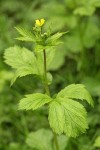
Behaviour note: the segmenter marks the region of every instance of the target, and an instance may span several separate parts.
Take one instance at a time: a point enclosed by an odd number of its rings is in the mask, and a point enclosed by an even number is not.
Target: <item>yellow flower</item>
[[[41,27],[41,25],[42,27],[45,22],[45,20],[43,19],[38,20],[40,19],[36,20],[36,25]]]

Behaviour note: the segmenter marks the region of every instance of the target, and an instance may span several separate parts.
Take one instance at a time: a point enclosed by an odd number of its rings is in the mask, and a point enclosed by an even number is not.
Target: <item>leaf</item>
[[[63,133],[64,132],[67,136],[71,137],[75,137],[79,135],[80,133],[84,133],[88,127],[86,117],[86,111],[84,107],[80,103],[70,99],[66,98],[56,98],[55,100],[50,103],[49,114],[49,119],[50,125],[54,132],[58,133],[59,134]]]
[[[51,142],[55,140],[53,138],[53,134],[50,130],[44,129],[39,129],[38,131],[29,133],[28,138],[27,136],[26,142],[28,145],[29,146],[33,148],[35,148],[39,150],[51,150],[53,149],[52,144],[54,144],[55,147],[55,143],[54,143]],[[67,143],[68,140],[66,136],[64,135],[59,136],[57,137],[60,150],[65,150]]]
[[[57,137],[58,141],[59,149],[62,150],[67,150],[65,149],[68,143],[68,139],[65,135],[61,135]]]
[[[100,7],[100,0],[93,0],[89,1],[90,5],[97,7]]]
[[[93,106],[93,101],[91,96],[87,90],[86,89],[84,85],[80,84],[72,84],[68,86],[62,90],[58,93],[57,98],[69,98],[74,99],[72,98],[76,99],[85,100],[92,106]]]
[[[1,93],[7,80],[9,81],[9,79],[10,81],[13,76],[13,72],[2,70],[0,72],[0,91]]]
[[[53,149],[52,146],[52,140],[53,136],[51,131],[45,129],[41,129],[35,132],[31,132],[28,136],[26,140],[26,142],[30,147],[35,148],[39,150],[52,150]]]
[[[63,35],[67,33],[68,32],[63,32],[59,33],[59,32],[49,37],[46,41],[46,45],[49,46],[50,45],[51,46],[55,46],[61,43],[62,42],[58,41],[59,38],[63,36]]]
[[[95,11],[95,6],[94,8],[91,4],[91,7],[90,5],[88,6],[82,6],[75,9],[74,12],[75,15],[85,16],[89,16],[93,15],[93,14]]]
[[[82,81],[85,86],[86,84],[86,86],[92,95],[96,97],[96,96],[100,96],[100,80],[99,79],[95,77],[95,78],[90,77],[86,77],[82,79],[84,80]]]
[[[49,71],[47,74],[47,80],[49,86],[52,82],[53,78],[53,77],[51,73]]]
[[[100,136],[98,136],[95,141],[94,143],[94,147],[99,147],[100,149]]]
[[[50,103],[49,115],[49,119],[50,125],[53,129],[54,131],[55,132],[59,134],[63,133],[64,119],[64,112],[60,103],[56,101],[54,101]]]
[[[86,111],[82,104],[79,103],[79,102],[72,100],[75,99],[79,99],[84,100],[84,99],[90,104],[93,106],[93,101],[88,91],[86,90],[84,85],[80,84],[71,84],[59,92],[56,98],[51,102],[49,106],[50,106],[49,111],[49,120],[51,128],[55,131],[53,132],[55,132],[59,134],[63,133],[63,132],[70,137],[75,137],[79,135],[80,133],[84,133],[88,127],[86,117]]]
[[[61,47],[57,49],[56,49],[53,57],[51,62],[48,66],[48,70],[53,70],[54,71],[60,68],[64,63],[66,54],[66,50],[63,49],[63,51],[60,50],[60,48],[62,49],[64,47]],[[47,62],[48,64],[48,59]],[[49,55],[49,57],[50,57],[50,56]]]
[[[51,36],[47,39],[48,43],[50,41],[54,41],[58,39],[64,34],[65,34],[65,32],[63,33],[59,33],[59,32]]]
[[[38,69],[37,62],[36,64],[36,59],[33,52],[32,52],[25,48],[22,48],[18,46],[13,46],[15,47],[11,47],[7,49],[6,50],[4,55],[5,61],[5,62],[13,68],[16,69],[16,73],[12,82],[12,83],[17,79],[15,78],[20,77],[30,74],[39,74]]]
[[[96,17],[91,17],[91,19],[89,19],[87,23],[87,27],[85,28],[83,32],[84,32],[83,37],[83,43],[86,48],[90,48],[94,47],[96,43],[100,36],[99,29],[99,25],[98,27],[96,20],[95,22]]]
[[[34,42],[35,40],[35,38],[33,34],[29,31],[25,29],[19,27],[15,27],[15,28],[19,33],[21,36],[21,37],[16,38],[17,40],[26,41]]]
[[[34,74],[38,75],[42,77],[41,80],[43,77],[44,72],[43,59],[43,52],[37,52],[36,54],[36,58],[34,54],[34,53],[25,48],[22,48],[18,46],[13,46],[15,47],[11,47],[7,49],[6,50],[4,55],[5,61],[5,62],[13,68],[15,69],[15,74],[11,82],[11,85],[15,82],[16,78],[26,76],[24,75]],[[47,57],[47,70],[49,70],[49,66],[52,61],[52,58],[53,60],[55,54],[55,50],[53,50],[47,49],[46,53]]]
[[[25,110],[23,109],[28,110],[34,110],[44,105],[45,104],[50,102],[51,101],[53,100],[48,96],[44,94],[38,93],[34,94],[30,94],[25,96],[25,98],[21,99],[19,103],[19,110]]]
[[[79,28],[78,30],[74,30],[76,31],[71,34],[72,35],[67,36],[65,40],[66,40],[66,48],[67,48],[69,52],[76,53],[78,53],[82,51],[82,45],[80,36],[78,32],[79,32]],[[72,45],[72,43],[73,43],[73,44]]]

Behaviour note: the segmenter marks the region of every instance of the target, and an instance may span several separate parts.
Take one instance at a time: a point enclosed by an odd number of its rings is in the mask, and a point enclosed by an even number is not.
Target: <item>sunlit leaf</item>
[[[49,114],[49,120],[51,128],[57,133],[60,134],[64,132],[67,136],[71,137],[75,137],[82,133],[84,133],[88,127],[86,117],[86,111],[84,107],[78,102],[75,101],[71,99],[65,98],[56,98],[55,100],[50,103]]]
[[[91,96],[87,90],[86,89],[84,85],[80,84],[72,84],[66,87],[58,93],[57,98],[69,98],[73,99],[74,98],[75,99],[86,100],[89,104],[93,106],[93,101]]]
[[[47,103],[49,103],[52,99],[48,96],[44,94],[38,93],[34,94],[30,94],[25,96],[25,98],[21,99],[19,103],[19,109],[21,110],[25,110],[23,109],[28,110],[34,110],[42,106]]]

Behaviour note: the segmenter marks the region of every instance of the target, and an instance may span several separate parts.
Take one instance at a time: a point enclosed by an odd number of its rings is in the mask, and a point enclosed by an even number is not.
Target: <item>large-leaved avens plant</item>
[[[60,150],[60,143],[58,137],[57,139],[57,134],[64,134],[70,137],[76,137],[80,134],[85,132],[88,127],[87,120],[87,114],[86,110],[83,105],[78,101],[82,101],[86,100],[92,107],[93,105],[93,101],[90,94],[89,93],[86,89],[84,85],[80,84],[73,84],[69,85],[63,89],[55,96],[51,96],[49,88],[49,84],[51,84],[52,80],[52,76],[49,71],[50,69],[50,65],[53,59],[55,59],[56,55],[55,47],[61,43],[60,38],[67,32],[58,32],[54,34],[52,34],[50,28],[46,31],[44,31],[44,27],[45,21],[44,19],[39,19],[41,20],[36,20],[35,26],[33,28],[32,32],[22,28],[18,27],[16,27],[16,29],[19,33],[21,35],[17,39],[21,41],[31,42],[34,43],[34,49],[35,50],[31,51],[26,48],[23,48],[19,46],[9,47],[11,48],[6,49],[4,56],[5,60],[6,63],[12,67],[15,71],[15,75],[11,82],[12,85],[18,77],[22,77],[31,74],[39,76],[41,79],[45,89],[45,93],[35,93],[27,95],[22,99],[20,100],[18,108],[20,110],[35,110],[41,107],[46,104],[50,107],[48,107],[49,111],[48,118],[50,126],[51,127],[53,132],[46,130],[42,129],[32,133],[28,135],[28,137],[26,141],[28,145],[34,148],[36,148],[40,150],[52,150],[53,148],[52,144],[53,146],[52,140],[54,137],[54,149],[59,150]]]

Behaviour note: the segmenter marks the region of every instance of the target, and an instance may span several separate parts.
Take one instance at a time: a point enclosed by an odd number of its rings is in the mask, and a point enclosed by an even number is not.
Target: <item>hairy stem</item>
[[[48,96],[49,95],[50,97],[50,92],[47,79],[47,69],[46,56],[46,52],[44,48],[43,52],[44,60],[44,77],[45,81],[44,84],[45,90]],[[56,133],[54,131],[53,133],[54,137],[54,141],[56,149],[57,150],[59,150],[59,147]]]

